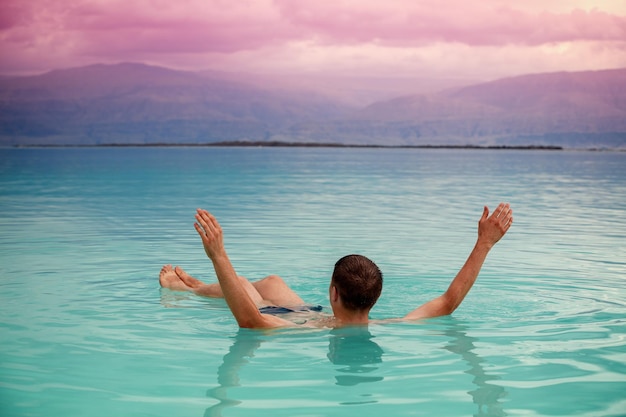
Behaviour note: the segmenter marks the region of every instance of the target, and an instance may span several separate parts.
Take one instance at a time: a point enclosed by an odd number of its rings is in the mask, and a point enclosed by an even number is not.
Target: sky
[[[528,73],[591,70],[626,67],[626,0],[526,0],[522,1],[482,0],[474,2],[465,0],[419,1],[415,0],[48,0],[0,0],[0,74],[34,74],[56,69],[100,63],[138,62],[185,70],[206,70],[274,74],[324,74],[345,76],[470,78],[491,79]]]

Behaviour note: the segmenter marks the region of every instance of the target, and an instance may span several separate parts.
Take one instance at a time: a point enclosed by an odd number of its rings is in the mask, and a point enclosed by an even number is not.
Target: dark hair
[[[383,277],[381,272],[375,263],[366,257],[361,255],[347,255],[336,262],[331,281],[337,288],[343,304],[347,309],[354,310],[369,310],[374,306],[382,291]]]

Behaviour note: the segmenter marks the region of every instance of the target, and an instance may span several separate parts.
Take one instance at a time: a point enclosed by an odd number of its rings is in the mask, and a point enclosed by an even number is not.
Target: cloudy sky
[[[14,0],[0,0],[0,74],[29,74],[94,63],[141,62],[179,69],[212,69],[230,71],[273,73],[306,73],[392,77],[423,76],[483,78],[487,79],[533,72],[600,69],[626,67],[626,0],[526,0],[522,1],[482,0],[474,2],[465,0],[420,1],[415,0]]]

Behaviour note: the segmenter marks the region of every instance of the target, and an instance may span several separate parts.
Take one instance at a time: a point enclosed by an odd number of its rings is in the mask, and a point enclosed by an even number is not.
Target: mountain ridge
[[[0,145],[46,144],[169,143],[205,143],[231,141],[268,141],[370,145],[476,145],[485,146],[554,145],[572,148],[626,148],[626,69],[577,72],[558,72],[517,76],[422,94],[411,94],[356,107],[319,92],[277,89],[275,85],[262,88],[262,83],[247,83],[218,73],[181,71],[137,63],[121,63],[112,65],[103,64],[53,71],[36,76],[0,77]]]

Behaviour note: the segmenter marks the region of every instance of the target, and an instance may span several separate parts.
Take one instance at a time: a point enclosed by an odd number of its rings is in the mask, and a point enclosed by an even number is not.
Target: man
[[[279,276],[272,275],[253,283],[237,275],[224,247],[222,230],[215,217],[205,210],[198,209],[194,226],[202,241],[206,254],[212,262],[219,283],[205,284],[189,275],[179,267],[173,269],[169,264],[163,267],[160,274],[160,286],[180,291],[191,291],[203,296],[224,297],[240,328],[269,328],[295,326],[294,322],[267,312],[298,311],[306,304]],[[382,291],[382,273],[372,261],[361,255],[348,255],[337,262],[330,282],[329,297],[334,317],[324,320],[312,321],[309,325],[336,327],[351,325],[361,325],[369,323],[369,313]],[[445,293],[410,312],[406,316],[393,320],[415,320],[451,314],[461,303],[473,285],[490,250],[505,234],[513,223],[512,210],[509,204],[501,202],[491,215],[486,205],[479,221],[477,241],[467,260],[454,279]]]

